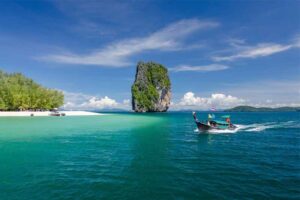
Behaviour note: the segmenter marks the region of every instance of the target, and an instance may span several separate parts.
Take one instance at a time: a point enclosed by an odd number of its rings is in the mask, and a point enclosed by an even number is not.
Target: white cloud
[[[173,110],[194,109],[207,110],[212,107],[216,107],[218,109],[228,108],[239,105],[244,104],[245,100],[229,95],[222,94],[218,93],[213,94],[209,97],[199,97],[195,96],[195,94],[191,92],[187,92],[182,98],[179,102],[172,102],[170,109]],[[131,110],[131,101],[128,99],[123,100],[121,103],[117,102],[117,101],[106,96],[102,98],[99,98],[95,96],[85,95],[81,93],[71,93],[65,92],[66,102],[62,108],[66,110],[95,110],[110,109],[114,109]]]
[[[130,106],[131,105],[131,101],[129,99],[125,99],[124,101],[123,99],[123,104],[126,106]]]
[[[63,91],[65,95],[65,103],[62,107],[63,109],[68,110],[92,110],[113,109],[122,109],[129,110],[130,108],[130,100],[126,99],[121,103],[118,102],[114,99],[107,97],[109,96],[100,97],[78,93],[74,93]]]
[[[68,110],[71,109],[71,110],[75,108],[76,106],[76,104],[72,102],[65,102],[63,106],[61,107]]]
[[[230,95],[227,95],[219,93],[212,94],[210,97],[198,97],[192,92],[187,92],[178,103],[172,103],[171,108],[171,109],[175,110],[188,109],[203,110],[207,110],[211,108],[212,107],[216,107],[217,109],[221,109],[233,107],[235,106],[244,104],[246,101],[243,99],[238,98]]]
[[[78,106],[87,109],[95,109],[112,108],[116,108],[118,106],[118,102],[117,104],[116,100],[110,98],[106,96],[104,98],[100,98],[92,97],[89,101],[84,103]]]
[[[171,51],[181,49],[183,40],[189,35],[199,30],[209,29],[218,26],[218,23],[211,21],[201,21],[197,19],[186,19],[173,23],[166,27],[158,31],[153,33],[147,37],[139,38],[135,38],[123,40],[109,45],[100,50],[96,50],[90,54],[84,55],[69,53],[53,55],[49,55],[41,57],[39,59],[61,63],[72,64],[94,65],[116,67],[123,67],[131,64],[129,57],[133,55],[139,53],[146,51],[153,50],[160,50]]]
[[[214,56],[212,59],[215,61],[231,61],[242,58],[252,58],[263,57],[267,56],[281,52],[288,50],[297,46],[291,45],[285,45],[270,43],[263,43],[255,46],[249,47],[245,47],[241,49],[239,47],[239,49],[235,54],[227,56]]]
[[[298,48],[300,48],[300,34],[299,34],[295,37],[294,38],[292,41],[292,43],[293,47]]]
[[[292,106],[300,106],[300,82],[297,80],[265,80],[263,81],[248,82],[236,84],[222,84],[222,93],[211,92],[203,96],[198,96],[191,92],[187,92],[180,98],[174,98],[171,104],[170,110],[183,110],[187,109],[200,110],[207,110],[214,106],[218,109],[231,108],[240,105],[247,105],[259,107],[263,107],[264,106],[269,107]],[[88,95],[81,93],[72,93],[64,91],[65,97],[65,105],[62,107],[67,110],[90,110],[113,109],[131,110],[131,99],[126,99],[122,101],[118,101],[112,98],[106,96]],[[174,93],[173,96],[178,96]]]
[[[256,45],[251,46],[247,45],[246,44],[245,40],[237,39],[229,39],[228,42],[231,47],[233,47],[233,49],[229,49],[229,51],[234,52],[230,55],[228,55],[214,56],[212,58],[212,60],[217,61],[232,61],[238,59],[246,58],[250,58],[254,59],[255,58],[269,56],[278,53],[282,52],[295,48],[300,48],[300,35],[296,35],[290,42],[286,44],[270,43],[260,43]],[[225,52],[228,51],[227,49]]]
[[[262,106],[267,105],[273,107],[279,105],[293,105],[300,104],[300,81],[296,80],[264,80],[260,81],[252,81],[235,84],[223,84],[222,92],[229,93],[235,96],[238,96],[249,101],[248,103],[257,105],[261,104]]]
[[[72,92],[62,91],[64,94],[65,98],[65,102],[69,103],[70,105],[73,104],[80,104],[87,101],[93,97],[92,95],[88,95],[83,93],[76,93]]]
[[[169,68],[170,71],[179,72],[188,71],[192,71],[205,72],[216,71],[225,70],[229,68],[229,67],[225,65],[215,64],[210,64],[212,65],[195,66],[185,65],[181,65],[173,68]]]
[[[241,45],[245,44],[245,40],[243,39],[235,38],[231,38],[226,41],[228,42],[230,46],[237,47],[241,46]]]

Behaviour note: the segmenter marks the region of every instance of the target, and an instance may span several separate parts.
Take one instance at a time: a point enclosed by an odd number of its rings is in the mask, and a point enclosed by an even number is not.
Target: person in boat
[[[228,124],[229,129],[230,128],[234,126],[233,125],[231,122],[230,117],[229,115],[226,115],[222,117],[226,119],[225,120]]]
[[[232,127],[231,126],[230,118],[228,116],[226,119],[227,124],[228,122],[228,127]]]
[[[228,116],[226,119],[226,122],[230,124],[230,118]]]

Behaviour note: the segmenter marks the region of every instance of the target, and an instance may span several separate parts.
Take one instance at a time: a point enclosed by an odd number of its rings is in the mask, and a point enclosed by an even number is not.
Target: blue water
[[[156,114],[110,114],[103,116],[65,117],[20,117],[0,118],[0,199],[152,199],[300,199],[300,113],[231,113],[233,123],[238,124],[238,131],[223,131],[200,134],[196,128],[191,113],[170,113]],[[205,119],[208,113],[198,113],[199,119]]]

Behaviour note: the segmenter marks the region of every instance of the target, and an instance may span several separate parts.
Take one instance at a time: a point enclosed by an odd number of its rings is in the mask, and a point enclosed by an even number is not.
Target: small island
[[[168,70],[162,65],[157,63],[151,62],[145,63],[140,61],[137,65],[134,85],[133,83],[132,88],[132,109],[136,112],[166,112],[170,106],[171,94],[171,83],[168,74]]]
[[[223,111],[228,112],[295,112],[300,111],[300,107],[279,107],[275,108],[267,107],[261,107],[243,106],[239,106],[229,109]]]

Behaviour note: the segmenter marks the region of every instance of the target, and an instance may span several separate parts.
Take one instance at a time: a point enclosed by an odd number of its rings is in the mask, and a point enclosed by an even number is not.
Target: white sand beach
[[[24,117],[28,116],[29,117],[33,115],[34,116],[50,116],[51,111],[0,111],[0,117]],[[64,116],[87,116],[100,115],[104,115],[104,114],[92,112],[84,111],[59,111],[59,113],[64,114],[66,115]]]

